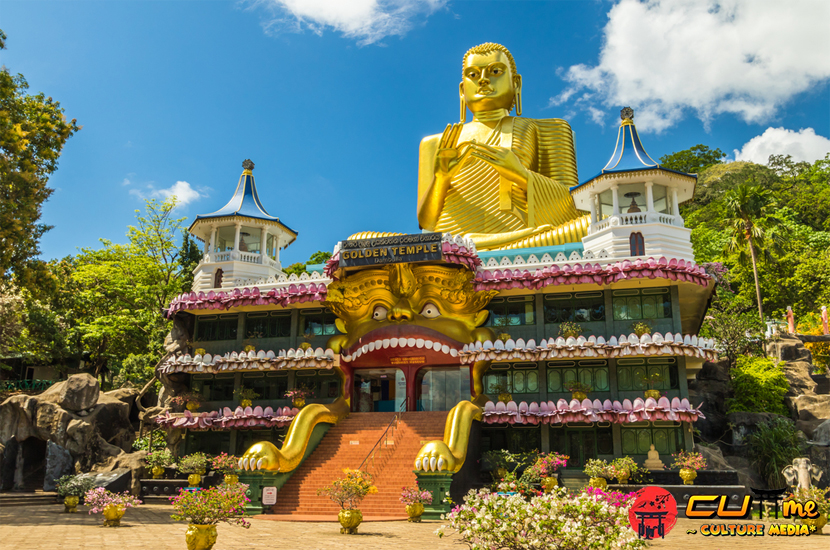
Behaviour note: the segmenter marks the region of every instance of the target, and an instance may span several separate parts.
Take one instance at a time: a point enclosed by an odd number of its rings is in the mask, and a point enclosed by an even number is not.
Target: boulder
[[[707,445],[702,445],[696,444],[694,447],[694,451],[700,453],[706,461],[706,470],[729,470],[733,469],[725,459],[719,447],[711,447]]]
[[[777,339],[770,342],[767,346],[766,350],[769,357],[776,358],[780,361],[802,361],[812,363],[812,353],[804,347],[803,342],[794,336],[782,335]]]
[[[56,490],[56,480],[63,476],[73,473],[74,469],[74,462],[69,451],[50,441],[47,442],[46,466],[43,485],[43,491],[52,492]]]
[[[130,473],[130,481],[127,488],[136,496],[140,496],[140,480],[146,476],[146,461],[147,451],[138,451],[130,453],[122,452],[114,456],[109,457],[102,462],[93,466],[91,472],[102,473],[120,471],[126,471]]]
[[[747,439],[749,435],[755,431],[757,425],[781,416],[773,413],[760,413],[734,412],[728,414],[727,418],[732,427],[732,437],[734,446],[742,446],[748,443]]]
[[[131,490],[131,471],[126,468],[121,468],[101,473],[92,472],[79,475],[83,479],[91,479],[95,487],[103,487],[110,491],[119,493]]]
[[[4,442],[4,454],[2,463],[0,463],[0,491],[11,490],[14,485],[17,458],[19,446],[18,440],[14,436]]]
[[[55,403],[65,410],[74,412],[83,411],[92,407],[98,402],[100,391],[98,380],[86,373],[72,375],[66,380],[54,385],[38,396],[40,401]]]
[[[811,363],[803,361],[793,361],[784,364],[783,370],[790,386],[787,396],[796,397],[806,394],[814,394],[817,384],[810,375],[812,367]]]
[[[737,456],[726,456],[724,458],[731,468],[738,471],[739,482],[747,488],[766,489],[767,485],[763,478],[752,464],[749,459]]]
[[[813,431],[813,443],[822,446],[830,446],[830,420],[825,420]]]
[[[689,391],[690,401],[696,404],[700,403],[705,417],[697,420],[695,426],[704,441],[711,442],[720,440],[729,429],[726,408],[726,400],[733,395],[730,386],[728,363],[725,359],[716,363],[705,362],[701,370],[696,373],[695,379],[689,382]]]

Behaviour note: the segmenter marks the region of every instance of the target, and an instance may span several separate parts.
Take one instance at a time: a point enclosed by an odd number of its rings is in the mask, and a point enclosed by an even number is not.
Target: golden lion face
[[[407,358],[411,359],[410,364],[453,364],[458,362],[457,352],[465,344],[494,337],[489,329],[479,327],[485,322],[488,313],[484,308],[498,291],[475,292],[472,286],[473,274],[464,268],[432,265],[395,264],[384,268],[365,270],[349,275],[345,281],[329,284],[327,304],[337,316],[337,328],[345,334],[334,336],[327,345],[340,354],[343,360],[357,366],[374,366],[389,365],[393,356],[401,364],[407,364]]]

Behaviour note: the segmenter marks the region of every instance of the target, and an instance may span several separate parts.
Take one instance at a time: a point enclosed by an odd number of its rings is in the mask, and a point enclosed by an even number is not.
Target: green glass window
[[[635,320],[672,318],[671,295],[668,288],[650,288],[648,289],[630,289],[613,291],[613,310],[614,320]]]
[[[556,392],[565,393],[569,391],[565,388],[569,382],[577,380],[591,387],[593,391],[599,392],[610,391],[609,374],[609,368],[606,360],[582,360],[578,361],[549,362],[547,374],[547,388],[549,392]]]
[[[193,392],[200,394],[205,401],[230,401],[234,400],[233,392],[235,375],[227,373],[213,375],[209,374],[195,374],[191,376],[191,388]]]
[[[539,375],[537,367],[535,363],[531,363],[523,364],[519,363],[510,368],[505,365],[493,365],[485,376],[484,385],[486,394],[497,395],[499,392],[495,390],[499,387],[506,387],[506,391],[510,393],[521,394],[527,394],[538,393],[539,389]]]
[[[618,389],[624,391],[643,391],[649,389],[666,390],[679,388],[678,372],[675,357],[661,358],[637,359],[617,359],[617,377]],[[657,377],[659,380],[651,386],[644,380],[650,377]]]
[[[303,386],[313,391],[312,399],[322,399],[337,398],[340,393],[340,378],[334,370],[300,370],[295,373],[294,387],[297,388]]]
[[[545,324],[556,324],[566,322],[575,322],[580,323],[605,321],[605,306],[604,297],[601,291],[594,292],[568,293],[549,294],[545,295],[544,308]]]
[[[493,299],[490,303],[489,308],[490,314],[486,323],[487,326],[498,327],[502,327],[526,325],[531,325],[535,324],[535,311],[533,297],[509,297]]]
[[[569,456],[567,467],[582,469],[588,459],[594,459],[601,455],[613,455],[613,438],[611,426],[592,426],[588,425],[584,427],[575,427],[551,429],[550,434],[551,450],[557,452],[565,454]]]
[[[512,453],[523,453],[541,450],[541,426],[530,426],[526,427],[510,426],[504,427],[487,427],[482,429],[482,452],[493,450],[504,449]]]
[[[291,328],[291,318],[290,313],[286,313],[280,312],[279,316],[275,312],[270,314],[264,313],[250,313],[246,315],[245,324],[245,330],[246,338],[262,338],[289,337]]]
[[[622,453],[626,455],[646,455],[650,449],[650,445],[654,444],[657,451],[663,456],[683,450],[683,439],[680,427],[654,427],[650,426],[636,427],[621,427]]]
[[[234,315],[230,316],[212,316],[197,317],[196,326],[196,341],[235,340],[237,336],[238,316]]]
[[[300,310],[301,328],[302,335],[317,336],[340,334],[335,325],[336,316],[328,310],[316,309],[312,310]]]

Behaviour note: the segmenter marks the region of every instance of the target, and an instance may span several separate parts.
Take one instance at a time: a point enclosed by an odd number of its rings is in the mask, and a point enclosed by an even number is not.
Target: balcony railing
[[[589,229],[589,234],[594,234],[604,230],[612,226],[628,226],[658,223],[675,226],[683,227],[683,221],[681,217],[657,212],[637,212],[635,213],[621,213],[616,216],[611,216],[591,225]]]
[[[231,250],[229,251],[218,252],[204,255],[201,262],[202,264],[228,262],[233,261],[237,261],[254,264],[263,264],[280,270],[280,263],[273,259],[267,256],[263,257],[260,253],[254,252],[240,252]]]

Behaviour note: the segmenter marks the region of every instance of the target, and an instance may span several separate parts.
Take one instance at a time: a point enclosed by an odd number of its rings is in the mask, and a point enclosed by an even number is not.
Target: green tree
[[[36,95],[27,94],[28,85],[23,75],[13,76],[5,67],[0,70],[0,280],[8,281],[14,275],[20,287],[34,285],[43,272],[44,264],[35,259],[39,252],[40,237],[52,227],[40,222],[42,205],[54,191],[47,186],[49,177],[57,168],[60,154],[67,139],[80,128],[74,119],[68,122],[59,103],[41,93]],[[4,49],[6,35],[0,30],[0,49]]]
[[[660,162],[661,166],[670,169],[688,173],[698,173],[713,165],[722,163],[726,155],[721,150],[717,148],[713,150],[706,145],[698,144],[689,149],[673,153],[660,157]]]
[[[332,255],[331,252],[318,251],[311,255],[311,256],[307,262],[303,263],[299,262],[290,265],[282,271],[287,275],[295,274],[299,276],[306,271],[307,266],[311,265],[324,264],[330,259]]]
[[[724,215],[723,224],[730,237],[727,247],[729,251],[738,252],[741,263],[745,264],[748,258],[752,265],[760,321],[764,322],[763,304],[758,273],[758,260],[759,246],[766,250],[780,244],[780,238],[772,230],[782,222],[775,214],[776,204],[770,191],[749,182],[744,182],[724,195]],[[749,255],[745,254],[748,249]]]

